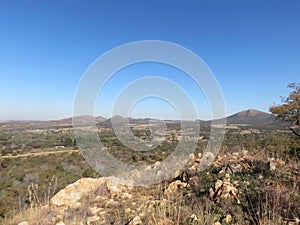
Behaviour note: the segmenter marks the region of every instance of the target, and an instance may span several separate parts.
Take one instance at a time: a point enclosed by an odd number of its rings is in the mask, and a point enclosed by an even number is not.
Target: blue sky
[[[0,120],[18,119],[57,119],[71,116],[76,89],[85,71],[92,62],[107,51],[125,43],[142,40],[161,40],[173,42],[192,50],[204,60],[214,73],[223,91],[228,115],[245,109],[254,108],[265,111],[275,102],[280,103],[280,97],[288,94],[287,83],[300,81],[300,1],[214,1],[169,1],[147,0],[125,1],[57,1],[0,1]],[[106,100],[97,106],[96,112],[108,117],[111,110],[111,99],[126,82],[130,82],[130,71],[125,69],[122,76],[115,76],[102,96]],[[157,116],[168,117],[168,112],[174,112],[170,105],[156,100],[150,101],[149,99],[133,110],[132,116]],[[179,82],[185,88],[199,109],[201,117],[208,119],[210,115],[201,96],[184,75],[180,76]],[[149,75],[158,74],[170,71],[166,77],[179,76],[175,70],[156,66],[154,71],[149,70]],[[133,71],[142,71],[143,75],[148,74],[147,65],[143,68],[138,67]]]

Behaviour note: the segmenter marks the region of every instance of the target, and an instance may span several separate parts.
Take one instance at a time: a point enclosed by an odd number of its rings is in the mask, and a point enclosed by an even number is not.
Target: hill
[[[274,116],[268,113],[253,109],[248,109],[250,110],[245,110],[232,115],[227,117],[227,125],[242,125],[250,128],[263,129],[286,129],[286,124],[283,123],[275,120]]]
[[[268,123],[273,123],[274,121],[274,119],[272,115],[264,112],[253,109],[248,109],[250,110],[245,110],[232,115],[227,117],[227,123],[230,124],[259,124],[264,123],[264,124]]]
[[[286,124],[275,120],[275,119],[271,114],[267,113],[257,110],[253,109],[248,109],[226,117],[227,125],[236,125],[240,127],[245,127],[247,128],[275,130],[280,129],[287,129]],[[10,129],[24,129],[57,128],[72,127],[72,117],[59,120],[39,121],[4,121],[0,122],[0,127],[3,129],[7,128]],[[112,119],[117,124],[121,123],[122,124],[129,122],[129,124],[143,124],[156,123],[160,121],[158,119],[148,118],[135,118],[127,117],[127,118],[117,115],[108,119],[101,116],[95,117],[94,116],[95,122],[101,126],[108,127],[112,127]],[[181,121],[179,120],[164,120],[165,123],[170,124],[175,124],[180,125]],[[197,120],[202,124],[200,125],[205,127],[210,125],[212,121],[210,120],[205,121],[203,120]],[[83,120],[90,116],[81,116]]]

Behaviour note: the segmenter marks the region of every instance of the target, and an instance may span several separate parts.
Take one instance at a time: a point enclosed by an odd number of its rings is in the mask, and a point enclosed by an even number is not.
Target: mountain
[[[113,120],[115,124],[122,124],[126,122],[126,118],[118,115],[116,115],[99,123],[101,125],[107,127],[112,127],[112,122]]]
[[[227,117],[227,124],[252,124],[269,123],[273,123],[274,121],[274,117],[270,114],[260,111],[253,109],[248,109],[250,110],[245,110],[232,115]]]
[[[100,116],[95,117],[87,115],[83,116],[75,117],[78,119],[84,120],[82,121],[89,119],[87,120],[91,119],[94,119],[96,123],[97,122],[105,122],[103,121],[107,120],[107,118]],[[73,118],[74,117],[70,117],[68,118],[63,119],[57,121],[59,121],[59,122],[72,124]]]
[[[286,129],[286,124],[280,122],[275,120],[274,116],[268,113],[253,109],[248,109],[250,110],[245,110],[232,115],[226,117],[227,125],[234,125],[240,127],[259,129]],[[112,127],[112,123],[113,119],[116,125],[120,125],[129,122],[129,124],[146,124],[158,122],[160,120],[149,118],[134,118],[128,117],[126,118],[120,115],[116,115],[108,119],[102,118],[102,120],[95,120],[101,125],[107,127]],[[180,126],[181,120],[163,120],[168,124],[176,124]],[[211,122],[212,121],[196,120],[204,127],[210,126]],[[195,122],[194,120],[189,122]]]
[[[51,129],[67,128],[71,128],[73,124],[72,121],[73,121],[73,117],[63,118],[65,119],[55,120],[24,120],[16,121],[12,120],[6,121],[0,121],[0,129],[11,130],[15,129],[19,130],[38,129],[44,129],[44,128],[48,129],[53,128]],[[81,120],[82,121],[93,118],[94,119],[96,123],[100,123],[107,120],[108,119],[101,116],[94,117],[87,115],[83,115],[85,116],[81,116],[77,117],[77,122]]]
[[[248,109],[250,110],[245,110],[232,115],[227,117],[227,125],[242,125],[245,127],[260,129],[286,129],[286,124],[279,121],[276,121],[274,116],[268,113],[253,109]]]
[[[287,124],[275,120],[271,114],[260,111],[253,109],[248,109],[226,117],[227,125],[232,125],[240,127],[260,129],[287,129]],[[39,121],[4,121],[0,122],[0,127],[10,129],[26,129],[33,128],[31,129],[44,128],[55,128],[72,127],[72,117],[59,120]],[[117,115],[113,117],[108,119],[101,116],[94,117],[96,123],[102,126],[108,127],[112,127],[112,119],[117,124],[123,124],[129,122],[129,124],[147,124],[156,123],[160,121],[158,119],[146,118],[127,118]],[[179,120],[164,120],[165,123],[170,124],[180,125],[181,121]],[[211,122],[212,121],[196,120],[204,127],[210,126]],[[93,116],[80,116],[79,119],[85,120]],[[194,120],[189,122],[195,122]]]
[[[156,123],[160,121],[161,120],[149,118],[134,118],[128,117],[126,118],[119,115],[116,115],[111,118],[107,119],[106,120],[99,123],[101,125],[103,125],[107,127],[111,127],[112,126],[112,122],[113,120],[116,125],[121,124],[119,125],[129,122],[129,124],[147,124]]]

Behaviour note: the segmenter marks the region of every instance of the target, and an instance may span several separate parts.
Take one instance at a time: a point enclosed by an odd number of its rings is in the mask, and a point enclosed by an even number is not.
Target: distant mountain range
[[[226,123],[228,126],[233,125],[241,127],[244,127],[256,129],[287,129],[286,124],[275,120],[274,116],[268,113],[253,109],[248,109],[250,110],[245,110],[226,117]],[[102,122],[99,122],[99,124],[108,127],[112,127],[112,121],[113,119],[116,123],[128,120],[130,124],[146,124],[157,121],[156,119],[146,118],[141,118],[137,119],[133,118],[125,118],[121,116],[115,116],[112,118],[110,118]],[[212,121],[210,120],[198,120],[202,126],[209,126]],[[163,120],[167,123],[180,123],[180,120]]]
[[[286,129],[286,124],[280,122],[275,120],[271,114],[260,111],[253,109],[248,109],[229,116],[226,118],[227,122],[227,125],[240,125],[244,127],[254,128],[259,129]],[[39,121],[4,121],[0,122],[0,127],[16,127],[28,128],[51,127],[56,128],[63,127],[68,127],[72,126],[72,117],[63,119],[59,120]],[[121,122],[128,120],[130,124],[143,124],[154,123],[160,120],[149,118],[126,118],[118,115],[113,117],[114,120]],[[96,123],[108,127],[112,127],[112,118],[107,118],[100,116],[94,118]],[[180,123],[180,120],[163,120],[167,123]],[[206,121],[200,120],[201,125],[209,125],[212,121]],[[84,120],[88,117],[90,118],[91,116],[81,116],[80,119]]]

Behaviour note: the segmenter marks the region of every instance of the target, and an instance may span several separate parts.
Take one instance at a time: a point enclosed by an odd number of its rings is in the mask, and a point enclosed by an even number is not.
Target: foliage
[[[32,203],[28,190],[29,187],[33,187],[31,190],[36,201],[43,204],[47,202],[43,200],[46,196],[48,201],[55,193],[69,184],[83,177],[89,176],[90,177],[96,177],[98,176],[94,170],[89,167],[82,156],[76,152],[70,153],[52,154],[44,156],[34,156],[11,158],[0,158],[0,225],[1,223],[1,218],[5,217],[14,211],[18,211],[29,207]],[[54,190],[49,193],[49,189],[53,183],[53,178],[57,179],[57,183]],[[11,204],[7,204],[8,201]]]
[[[282,120],[283,121],[288,122],[289,129],[297,136],[300,138],[300,84],[292,83],[288,85],[288,88],[292,89],[292,91],[287,98],[282,98],[282,105],[275,105],[271,107],[270,108],[271,113],[278,119]]]

